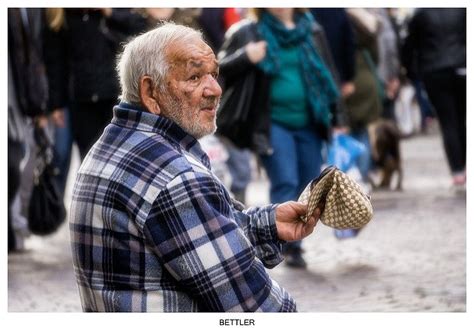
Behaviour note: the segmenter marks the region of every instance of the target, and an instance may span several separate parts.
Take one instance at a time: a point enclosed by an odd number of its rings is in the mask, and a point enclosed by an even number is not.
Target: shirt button
[[[91,98],[92,102],[94,102],[94,103],[98,101],[99,98],[97,94],[93,94]]]
[[[89,17],[89,15],[88,14],[84,14],[82,18],[83,22],[84,22],[88,21]]]

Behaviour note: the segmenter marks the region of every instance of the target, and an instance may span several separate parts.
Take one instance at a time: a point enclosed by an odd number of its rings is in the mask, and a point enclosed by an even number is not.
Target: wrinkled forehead
[[[167,59],[171,67],[181,66],[186,68],[194,66],[211,65],[217,66],[217,61],[214,53],[210,47],[197,35],[189,35],[191,36],[170,43],[167,52]]]

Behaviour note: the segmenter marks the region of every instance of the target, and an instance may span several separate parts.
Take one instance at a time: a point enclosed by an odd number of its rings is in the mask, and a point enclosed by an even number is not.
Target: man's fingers
[[[318,208],[316,208],[312,216],[308,218],[307,223],[307,225],[312,226],[312,227],[316,226],[317,222],[319,219],[321,210]]]
[[[321,210],[318,206],[314,211],[312,217],[316,218],[316,220],[319,219],[319,218],[321,214]]]
[[[306,226],[307,225],[311,227],[317,226],[316,225],[318,220],[316,217],[312,216],[307,220]]]
[[[297,214],[301,216],[306,214],[307,212],[307,204],[303,204],[298,202],[293,202],[292,205],[293,208]]]

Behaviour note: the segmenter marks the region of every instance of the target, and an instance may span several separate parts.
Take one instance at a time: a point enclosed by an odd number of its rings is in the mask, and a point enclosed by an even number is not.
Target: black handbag
[[[250,117],[249,113],[251,106],[255,83],[255,71],[251,70],[246,73],[239,81],[226,89],[221,99],[220,108],[217,119],[218,133],[223,135],[231,140],[235,144],[240,147],[250,146],[249,137],[253,128],[253,124],[249,123]]]
[[[48,235],[54,233],[59,228],[66,218],[66,211],[61,193],[59,187],[55,178],[56,172],[52,163],[53,153],[52,144],[43,129],[37,127],[35,130],[35,137],[39,150],[37,151],[34,172],[34,183],[29,203],[28,218],[28,226],[31,233],[38,235]]]
[[[217,118],[217,134],[228,139],[237,147],[250,149],[259,154],[270,154],[271,148],[269,141],[270,115],[267,104],[269,82],[265,75],[249,62],[241,50],[248,42],[261,40],[256,24],[248,20],[243,20],[234,26],[234,32],[228,35],[219,53],[219,58],[221,69],[221,75],[224,85],[224,92],[222,96]]]

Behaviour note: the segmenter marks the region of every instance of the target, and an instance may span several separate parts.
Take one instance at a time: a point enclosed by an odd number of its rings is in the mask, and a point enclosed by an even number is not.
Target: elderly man
[[[319,209],[306,225],[298,218],[306,213],[306,206],[293,202],[242,210],[211,171],[208,158],[196,140],[216,130],[216,116],[221,90],[217,82],[218,66],[215,56],[198,32],[190,28],[172,24],[165,24],[136,38],[127,44],[117,66],[122,90],[121,103],[114,108],[114,117],[86,157],[78,173],[70,213],[70,224],[74,266],[83,309],[89,311],[296,311],[295,303],[288,293],[269,277],[263,266],[270,268],[282,261],[281,246],[282,242],[304,238],[312,232],[319,217]]]

